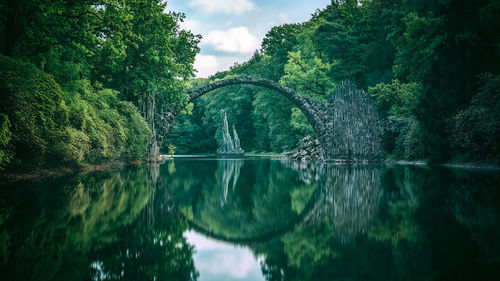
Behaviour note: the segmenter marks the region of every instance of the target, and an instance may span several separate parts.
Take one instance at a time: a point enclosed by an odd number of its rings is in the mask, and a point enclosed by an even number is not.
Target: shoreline
[[[405,165],[422,166],[437,166],[449,168],[463,169],[474,170],[500,170],[500,165],[496,164],[476,162],[468,162],[460,163],[454,162],[440,163],[430,164],[424,160],[409,161],[403,160],[397,160],[389,159],[384,163],[389,164]]]
[[[123,168],[127,166],[145,164],[140,160],[127,162],[115,162],[100,164],[86,164],[81,166],[75,167],[40,168],[40,167],[25,170],[18,172],[10,172],[0,173],[0,184],[7,184],[27,180],[32,180],[53,177],[58,177],[70,174],[79,173],[83,174],[113,169]],[[500,170],[500,165],[488,163],[458,163],[454,162],[434,164],[430,164],[424,160],[411,161],[401,160],[387,159],[381,163],[388,165],[394,164],[397,165],[428,166],[426,167],[437,166],[449,168],[473,170],[498,171]],[[283,156],[280,154],[254,154],[248,153],[251,155],[244,155],[251,157],[270,157]],[[178,158],[198,156],[199,155],[179,155]],[[176,158],[174,155],[173,158],[165,157],[162,162]]]
[[[6,184],[13,183],[21,181],[28,180],[42,179],[52,177],[58,177],[66,175],[78,173],[85,174],[94,172],[120,168],[126,167],[126,166],[142,164],[142,161],[133,161],[129,162],[115,162],[100,164],[87,164],[75,167],[66,167],[46,168],[42,168],[38,167],[24,170],[17,172],[12,171],[6,172],[2,172],[0,175],[0,184]]]
[[[500,170],[500,165],[495,164],[481,163],[457,163],[449,162],[451,163],[436,164],[437,166],[441,166],[449,168],[456,168],[474,170]]]

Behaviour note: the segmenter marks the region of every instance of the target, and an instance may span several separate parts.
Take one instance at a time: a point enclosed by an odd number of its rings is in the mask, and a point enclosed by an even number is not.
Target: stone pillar
[[[362,161],[382,161],[385,157],[381,142],[383,131],[382,124],[374,102],[364,91],[357,90],[353,82],[343,82],[336,86],[330,98],[326,115],[325,128],[324,134],[320,136],[320,141],[323,145],[325,152],[325,159],[330,160],[353,161],[357,162]]]
[[[233,123],[233,137],[230,136],[228,123],[227,118],[225,110],[221,110],[220,114],[221,122],[221,141],[219,149],[217,155],[222,158],[244,158],[244,152],[240,146],[240,141],[236,132],[236,130]],[[234,141],[232,140],[234,136]]]

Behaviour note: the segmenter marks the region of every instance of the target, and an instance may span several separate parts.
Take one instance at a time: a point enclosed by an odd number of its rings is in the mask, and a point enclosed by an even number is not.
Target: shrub
[[[3,114],[0,113],[0,170],[7,164],[10,162],[11,158],[11,152],[9,148],[9,143],[11,139],[12,133],[11,135],[10,128],[11,124],[10,123],[7,115]]]
[[[64,144],[67,139],[65,129],[67,122],[67,109],[62,99],[62,91],[58,85],[51,76],[37,69],[31,64],[9,58],[4,56],[0,56],[0,98],[2,102],[0,106],[0,112],[7,116],[10,121],[11,126],[13,154],[22,163],[27,163],[36,165],[43,164],[49,159],[58,157]]]
[[[118,92],[108,89],[95,89],[88,80],[72,81],[66,85],[67,92],[63,92],[53,77],[39,70],[31,64],[0,55],[0,98],[1,102],[0,107],[0,168],[14,158],[16,164],[26,166],[97,163],[119,159],[137,159],[142,157],[146,150],[151,136],[149,128],[137,109],[132,103],[121,100],[118,96]]]
[[[500,157],[500,75],[484,74],[479,77],[481,85],[479,91],[473,98],[469,106],[459,112],[450,120],[451,142],[456,154],[456,157],[462,160],[489,159],[498,161]]]

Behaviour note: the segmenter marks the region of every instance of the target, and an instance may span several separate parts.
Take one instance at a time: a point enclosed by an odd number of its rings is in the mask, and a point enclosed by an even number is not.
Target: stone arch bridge
[[[253,85],[269,89],[280,94],[289,100],[303,112],[318,137],[321,157],[324,160],[371,161],[380,161],[384,159],[384,153],[381,145],[382,127],[374,102],[365,92],[357,90],[353,82],[343,82],[336,86],[328,100],[318,100],[298,93],[292,89],[269,79],[246,76],[239,76],[216,81],[200,87],[189,92],[189,102],[217,89],[233,85]],[[177,116],[184,108],[180,106],[161,113],[157,117],[160,126],[157,127],[158,147],[160,147],[164,137]]]

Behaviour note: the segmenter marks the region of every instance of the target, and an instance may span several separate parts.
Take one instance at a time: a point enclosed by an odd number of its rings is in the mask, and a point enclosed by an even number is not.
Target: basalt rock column
[[[324,158],[328,160],[357,161],[380,161],[385,158],[381,142],[383,131],[382,123],[373,100],[363,91],[357,90],[353,82],[346,81],[336,86],[330,98],[325,118],[325,127],[323,131],[319,136],[320,143],[322,147]]]
[[[239,139],[235,128],[233,124],[233,131],[234,141],[229,132],[229,128],[227,118],[226,112],[222,109],[220,115],[221,121],[221,134],[222,134],[220,147],[218,151],[217,156],[223,158],[244,158],[244,152],[241,148]]]

